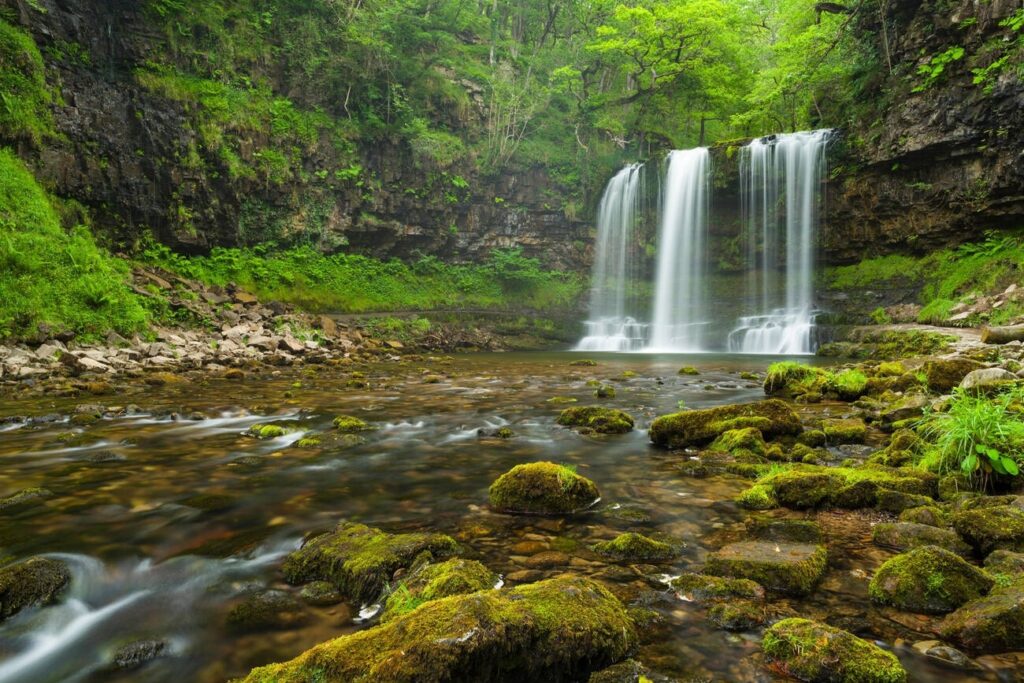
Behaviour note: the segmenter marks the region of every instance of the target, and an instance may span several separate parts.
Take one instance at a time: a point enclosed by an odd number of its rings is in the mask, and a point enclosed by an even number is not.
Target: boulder
[[[350,434],[355,433],[375,430],[375,428],[359,418],[344,415],[336,417],[333,421],[333,425],[335,429],[342,433]]]
[[[993,574],[997,574],[1006,575],[1012,577],[1017,574],[1024,574],[1024,553],[1019,553],[1003,550],[996,550],[991,553],[985,558],[984,565],[987,571]]]
[[[794,595],[804,595],[811,592],[823,576],[827,566],[827,549],[822,545],[765,541],[744,541],[731,544],[709,555],[704,570],[706,574],[732,578],[749,579],[775,592]]]
[[[930,404],[930,400],[925,396],[921,394],[911,394],[900,399],[879,411],[878,416],[881,421],[886,424],[891,424],[909,419],[921,417],[924,411]]]
[[[489,488],[489,498],[492,508],[501,512],[520,514],[569,514],[591,507],[599,498],[599,492],[594,482],[576,473],[573,468],[548,462],[538,462],[519,465],[497,479]]]
[[[612,540],[598,543],[593,546],[594,551],[609,558],[622,561],[639,562],[663,562],[671,559],[680,553],[678,547],[668,543],[652,539],[637,533],[624,533]]]
[[[757,582],[747,579],[738,579],[691,573],[685,573],[670,582],[671,587],[689,600],[700,602],[738,599],[755,600],[762,600],[765,596],[765,589]]]
[[[561,577],[505,590],[490,590],[435,600],[379,626],[322,643],[289,662],[256,668],[244,679],[245,683],[303,683],[314,680],[324,683],[368,683],[374,681],[404,682],[458,680],[539,680],[556,682],[586,680],[589,674],[621,660],[636,642],[635,627],[618,600],[598,583],[579,577]]]
[[[700,410],[686,411],[659,417],[650,426],[649,435],[652,442],[659,446],[667,448],[682,448],[705,445],[726,432],[737,429],[757,428],[764,437],[799,434],[802,430],[799,418],[785,402],[776,398],[754,403],[722,406]]]
[[[907,674],[895,656],[873,644],[845,631],[814,621],[798,618],[789,618],[776,623],[766,631],[762,645],[765,655],[787,674],[797,679],[811,683],[902,683],[907,680]]]
[[[822,421],[822,429],[829,444],[834,445],[857,443],[863,443],[866,437],[867,429],[864,421],[859,418],[848,418],[844,419],[827,419]]]
[[[992,589],[989,595],[967,603],[945,618],[939,628],[941,636],[974,653],[996,653],[1024,650],[1024,581],[1017,580],[1005,586],[998,586]]]
[[[70,573],[65,563],[50,558],[35,557],[0,569],[0,622],[16,614],[27,607],[52,604],[70,581]]]
[[[983,556],[997,549],[1016,551],[1024,551],[1024,510],[1014,505],[1000,505],[996,506],[956,511],[952,516],[952,523],[955,530]]]
[[[952,359],[939,359],[926,362],[922,369],[926,376],[929,390],[936,393],[946,393],[958,386],[969,373],[983,367],[980,362],[964,358],[954,358]]]
[[[926,525],[934,527],[943,528],[947,526],[948,522],[948,516],[945,511],[934,505],[924,505],[907,509],[899,513],[899,521]]]
[[[963,557],[968,557],[972,554],[971,549],[954,531],[929,525],[910,522],[897,522],[895,523],[880,523],[875,525],[872,530],[872,539],[878,545],[904,551],[925,546],[937,546],[955,553]]]
[[[602,434],[617,434],[626,433],[632,430],[635,422],[631,416],[620,410],[595,406],[580,406],[564,409],[557,419],[557,424],[568,427],[574,427]]]
[[[992,588],[994,581],[987,573],[969,563],[954,553],[936,546],[922,546],[888,560],[881,566],[869,585],[869,593],[876,602],[894,606],[902,610],[930,614],[940,614],[953,611],[968,601],[982,597]]]
[[[729,430],[721,434],[708,446],[708,450],[725,452],[734,455],[751,455],[764,458],[768,449],[761,431],[755,428],[750,427],[746,428]]]
[[[929,495],[935,491],[937,477],[922,470],[876,467],[830,467],[807,465],[801,465],[761,478],[756,486],[761,488],[767,498],[773,499],[780,505],[796,509],[827,507],[853,509],[876,506],[880,489],[920,495]]]
[[[18,511],[39,503],[52,495],[50,491],[40,488],[23,489],[12,495],[0,498],[0,512],[6,513]]]
[[[415,609],[424,603],[454,595],[466,594],[494,588],[499,576],[478,561],[455,558],[439,563],[431,563],[423,564],[401,580],[396,589],[392,591],[385,602],[381,616],[381,622],[387,622]]]
[[[254,632],[266,630],[284,630],[298,627],[307,622],[308,616],[301,601],[285,591],[277,590],[265,590],[253,594],[231,609],[227,616],[227,625],[234,632]]]
[[[983,368],[969,372],[959,384],[961,390],[980,393],[987,393],[995,391],[1011,383],[1018,381],[1018,377],[1012,373],[1002,368]]]
[[[134,670],[163,655],[167,648],[167,642],[160,640],[141,640],[125,644],[117,649],[113,656],[113,668],[121,670]]]
[[[438,557],[455,554],[456,542],[446,535],[421,533],[398,534],[392,535],[361,524],[343,522],[335,530],[312,538],[285,559],[283,570],[285,580],[292,585],[312,581],[329,581],[345,596],[355,601],[369,601],[377,598],[396,570],[410,566],[416,556],[425,550]]]
[[[708,611],[708,619],[719,628],[729,631],[750,631],[764,624],[767,620],[767,614],[764,603],[745,600],[736,600],[727,602],[720,602],[712,605]]]

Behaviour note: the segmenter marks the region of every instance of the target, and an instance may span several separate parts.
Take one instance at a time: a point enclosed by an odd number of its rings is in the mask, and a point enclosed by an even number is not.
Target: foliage
[[[43,138],[53,134],[53,122],[49,107],[52,97],[46,85],[43,57],[30,36],[0,19],[0,139],[30,139],[37,143]]]
[[[947,66],[954,62],[958,61],[964,57],[965,51],[962,46],[950,46],[945,50],[933,56],[925,63],[919,66],[917,74],[923,77],[922,81],[913,88],[913,92],[923,92],[939,81],[945,72]]]
[[[126,263],[112,257],[97,246],[86,228],[79,226],[68,232],[63,229],[53,203],[23,163],[10,150],[0,149],[0,340],[34,335],[41,324],[58,331],[70,331],[87,338],[103,335],[112,330],[128,335],[146,329],[148,315],[128,286],[128,268]]]

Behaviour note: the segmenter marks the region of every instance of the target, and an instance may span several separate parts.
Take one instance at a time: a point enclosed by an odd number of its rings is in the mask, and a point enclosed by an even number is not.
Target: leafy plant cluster
[[[49,106],[53,99],[45,80],[45,70],[43,57],[31,37],[0,18],[0,139],[14,140],[27,139],[37,142],[53,134],[53,121]]]

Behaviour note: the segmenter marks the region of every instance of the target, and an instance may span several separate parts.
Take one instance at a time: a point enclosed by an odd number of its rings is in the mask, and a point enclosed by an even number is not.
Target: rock
[[[47,361],[52,361],[56,360],[57,355],[65,353],[67,351],[67,347],[59,341],[43,343],[35,352],[35,356],[40,360]]]
[[[969,602],[947,616],[940,625],[939,632],[945,638],[974,653],[997,653],[1024,650],[1024,582],[1018,580],[1006,586],[998,586],[992,589],[988,596]]]
[[[969,372],[959,384],[961,390],[980,393],[986,393],[991,392],[1018,380],[1016,375],[1001,368],[983,368]]]
[[[616,394],[614,387],[610,385],[601,384],[595,389],[594,396],[600,399],[610,399],[615,398]]]
[[[880,510],[898,514],[908,509],[934,505],[935,501],[930,497],[922,495],[882,489],[876,493],[876,507]]]
[[[933,360],[925,363],[922,369],[926,376],[929,390],[936,393],[947,393],[960,384],[967,375],[973,371],[982,368],[982,364],[976,361],[964,358],[954,358],[952,359]]]
[[[337,323],[333,319],[326,315],[321,315],[318,319],[318,324],[325,337],[330,338],[337,337],[338,329]]]
[[[827,419],[822,421],[822,429],[829,444],[834,445],[854,443],[863,443],[866,437],[867,429],[864,421],[858,418],[849,418],[845,419]]]
[[[920,495],[926,495],[934,493],[937,477],[922,470],[878,467],[829,467],[810,465],[801,465],[761,478],[756,486],[765,500],[774,500],[780,505],[796,509],[824,507],[835,507],[849,509],[872,507],[876,504],[879,490],[891,490]]]
[[[921,417],[925,409],[930,405],[930,401],[926,396],[919,394],[910,394],[912,395],[906,396],[880,411],[879,418],[884,424],[891,424],[909,419]]]
[[[729,631],[749,631],[763,625],[767,620],[767,614],[763,603],[744,600],[735,600],[735,601],[715,603],[708,611],[708,617],[710,621],[720,628]]]
[[[113,665],[116,669],[125,670],[134,670],[146,663],[161,656],[167,648],[166,642],[161,640],[140,640],[122,646],[116,650],[113,656]]]
[[[824,546],[819,545],[764,541],[745,541],[728,545],[709,555],[704,570],[707,574],[732,578],[743,578],[752,580],[770,590],[785,594],[802,595],[810,593],[824,575],[827,565],[827,552]]]
[[[772,364],[769,368],[763,386],[766,395],[793,398],[809,392],[819,392],[825,381],[825,376],[824,372],[816,368],[796,362],[789,361]]]
[[[947,526],[947,515],[943,510],[933,505],[924,505],[917,507],[913,507],[903,510],[899,515],[899,521],[925,525],[942,528]]]
[[[232,608],[227,616],[227,624],[230,629],[237,632],[252,632],[266,630],[284,630],[298,627],[304,624],[308,618],[302,603],[289,593],[278,590],[266,590],[250,595],[241,603]]]
[[[937,546],[922,546],[890,559],[881,566],[869,585],[869,593],[876,602],[894,606],[901,610],[929,614],[940,614],[953,611],[965,603],[983,596],[993,587],[994,581],[985,572],[963,560],[960,556]]]
[[[663,562],[671,559],[679,554],[678,548],[668,543],[658,541],[636,533],[623,533],[612,540],[598,543],[592,546],[593,550],[599,554],[616,560],[634,562]]]
[[[478,561],[461,559],[451,559],[437,564],[424,564],[402,580],[397,587],[388,597],[382,611],[381,618],[382,624],[415,609],[427,602],[455,595],[467,594],[494,588],[499,577]]]
[[[328,606],[340,603],[344,598],[340,592],[333,584],[328,581],[314,581],[305,585],[300,593],[300,598],[308,604],[315,606]]]
[[[641,663],[632,658],[620,663],[593,673],[588,680],[588,683],[652,683],[654,674]],[[657,678],[659,682],[664,679]]]
[[[4,567],[0,571],[0,622],[18,613],[27,607],[52,604],[70,581],[70,573],[65,563],[50,558],[34,557],[22,562]]]
[[[699,375],[700,373],[697,369],[691,366],[683,366],[678,372],[679,375],[691,375],[689,376]]]
[[[766,631],[762,645],[765,655],[787,674],[802,681],[813,683],[902,683],[907,680],[907,674],[895,656],[873,644],[845,631],[814,621],[798,618],[789,618],[776,623]]]
[[[338,416],[333,421],[334,428],[340,432],[349,434],[367,431],[373,431],[377,428],[358,418],[350,416]]]
[[[984,563],[985,568],[991,573],[1007,575],[1024,574],[1024,553],[1018,553],[1005,550],[995,550],[986,557]]]
[[[244,679],[246,683],[296,683],[315,679],[325,683],[384,680],[397,682],[457,680],[530,680],[545,681],[578,680],[623,658],[635,643],[635,627],[618,600],[604,588],[589,579],[562,577],[505,590],[490,590],[433,601],[377,627],[328,641],[285,663],[256,668]]]
[[[532,569],[551,569],[557,567],[567,567],[571,562],[572,558],[566,553],[559,551],[547,550],[535,554],[527,558],[525,562],[526,566]]]
[[[728,430],[720,435],[708,446],[708,450],[725,452],[734,455],[751,455],[759,457],[765,457],[767,450],[767,446],[760,430],[751,427],[749,428]]]
[[[233,302],[247,306],[251,306],[258,303],[258,299],[256,296],[240,290],[236,290],[232,295]]]
[[[649,434],[652,442],[659,446],[669,448],[682,448],[707,444],[720,435],[730,430],[753,427],[759,430],[764,437],[799,434],[802,430],[800,420],[790,407],[781,400],[772,399],[751,404],[729,405],[700,410],[686,411],[659,417],[650,425]]]
[[[538,462],[519,465],[497,479],[489,489],[490,504],[496,511],[523,514],[569,514],[588,508],[598,500],[599,494],[597,487],[592,481],[577,474],[573,468],[548,462]]]
[[[297,340],[287,335],[280,340],[278,348],[281,350],[294,354],[303,354],[307,351],[305,345]]]
[[[765,589],[757,582],[747,579],[737,579],[691,573],[685,573],[670,582],[671,587],[688,600],[699,602],[709,601],[730,600],[737,598],[751,600],[763,600],[765,596]]]
[[[922,524],[907,522],[881,523],[874,526],[872,533],[872,540],[879,545],[903,551],[924,546],[937,546],[955,553],[963,557],[971,556],[971,548],[952,530]]]
[[[53,494],[49,491],[41,488],[32,488],[22,490],[12,495],[0,499],[0,512],[7,513],[18,511],[39,503]]]
[[[263,440],[278,438],[287,435],[290,430],[279,425],[269,424],[253,424],[247,432],[251,436]]]
[[[619,434],[631,431],[634,425],[633,417],[624,412],[619,410],[594,406],[569,407],[561,412],[556,423],[562,426],[584,428],[601,434]]]
[[[996,549],[1016,551],[1024,551],[1024,510],[1014,505],[1002,505],[998,506],[957,511],[952,516],[952,524],[957,533],[981,554],[986,555]]]
[[[398,534],[394,535],[360,524],[343,522],[333,531],[314,537],[286,558],[283,567],[284,579],[291,584],[319,580],[331,582],[347,597],[355,601],[370,601],[377,598],[396,570],[409,566],[417,555],[426,550],[436,557],[445,557],[456,552],[456,542],[446,535],[421,533]]]

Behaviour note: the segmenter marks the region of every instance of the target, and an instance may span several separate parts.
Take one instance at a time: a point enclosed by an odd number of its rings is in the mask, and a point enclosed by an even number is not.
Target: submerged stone
[[[682,448],[707,444],[722,434],[731,430],[750,428],[757,428],[764,437],[799,434],[802,430],[800,420],[790,407],[781,400],[771,399],[755,403],[722,406],[706,409],[680,412],[659,417],[652,422],[649,431],[650,440],[657,445],[668,448]]]
[[[877,602],[894,606],[900,609],[918,613],[939,614],[950,612],[967,602],[979,598],[992,588],[994,582],[984,571],[968,563],[959,556],[947,550],[934,546],[923,546],[892,558],[882,565],[869,585],[869,594]]]
[[[328,606],[340,603],[344,598],[338,589],[330,581],[314,581],[305,585],[300,594],[301,599],[308,604],[315,606]]]
[[[908,675],[895,656],[873,644],[845,631],[809,619],[789,618],[774,624],[765,633],[762,647],[766,656],[790,676],[811,683],[904,683]]]
[[[782,541],[789,542],[818,544],[822,542],[823,536],[820,526],[816,522],[809,520],[787,519],[775,519],[767,517],[752,517],[745,524],[748,535],[754,540]]]
[[[577,681],[623,658],[636,642],[635,627],[619,601],[597,582],[577,577],[561,577],[505,590],[490,590],[435,600],[379,626],[323,643],[288,662],[255,668],[244,681],[248,683],[296,683],[314,680],[324,683],[352,683],[463,680],[471,681],[500,680]]]
[[[764,624],[767,620],[767,614],[763,603],[746,600],[736,600],[727,602],[720,602],[712,606],[708,611],[708,617],[710,621],[720,628],[729,631],[749,631]]]
[[[35,557],[22,562],[4,567],[0,571],[0,622],[31,606],[43,606],[54,603],[70,580],[70,573],[65,563],[55,559]]]
[[[991,507],[978,508],[958,511],[952,515],[952,523],[955,530],[983,556],[997,549],[1016,551],[1024,551],[1024,510],[1014,505],[1000,505]]]
[[[518,465],[497,479],[489,489],[490,504],[497,511],[521,514],[568,514],[588,508],[598,500],[599,494],[597,487],[592,481],[576,473],[574,468],[549,462],[538,462]]]
[[[386,622],[413,610],[427,602],[454,595],[465,594],[493,588],[498,580],[498,576],[478,561],[457,558],[434,564],[424,564],[401,581],[399,585],[388,597],[382,611],[381,622]]]
[[[989,595],[967,603],[945,618],[939,628],[941,636],[975,653],[997,653],[1024,650],[1024,581],[1017,580],[1008,585],[994,587]]]
[[[745,541],[728,545],[708,556],[704,571],[708,574],[725,577],[749,579],[775,592],[794,595],[804,595],[811,592],[823,576],[827,566],[827,549],[822,545],[765,541]]]
[[[619,434],[631,431],[634,426],[634,421],[631,416],[620,410],[595,406],[582,406],[568,408],[562,411],[557,420],[557,424],[568,427],[584,428],[601,434]]]
[[[113,655],[113,665],[116,669],[125,670],[132,670],[140,667],[146,663],[161,656],[167,648],[166,642],[161,640],[140,640],[121,646]]]
[[[295,628],[304,624],[308,619],[301,602],[289,593],[278,590],[266,590],[250,595],[242,602],[231,609],[227,616],[227,623],[230,629],[237,632],[252,632],[264,630],[281,630]]]
[[[438,557],[452,555],[456,549],[456,542],[446,535],[425,533],[391,534],[360,524],[343,522],[333,531],[312,538],[303,547],[289,555],[285,560],[283,568],[284,577],[288,583],[295,584],[311,581],[329,581],[346,596],[356,601],[369,601],[377,598],[396,570],[409,566],[419,553],[427,551]]]
[[[751,600],[762,600],[765,596],[765,590],[760,584],[749,579],[738,579],[692,573],[685,573],[671,581],[670,585],[675,590],[690,600],[699,602],[708,601],[729,600],[737,598]]]
[[[678,548],[668,543],[658,541],[636,533],[624,533],[612,540],[598,543],[593,546],[593,550],[597,553],[616,560],[638,562],[642,561],[653,562],[667,561],[678,555]]]
[[[872,530],[872,540],[879,545],[903,551],[925,546],[938,546],[964,557],[970,556],[971,549],[954,531],[929,525],[907,522],[877,523]]]
[[[248,434],[256,439],[266,440],[281,437],[287,434],[290,430],[279,425],[271,424],[256,424],[249,427]]]

